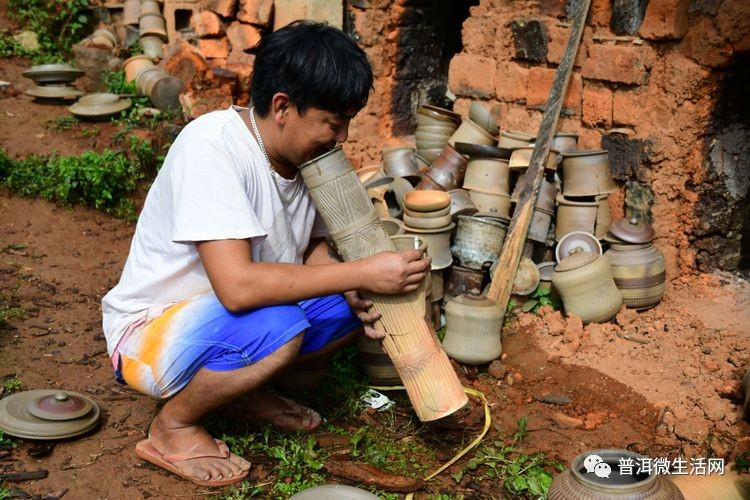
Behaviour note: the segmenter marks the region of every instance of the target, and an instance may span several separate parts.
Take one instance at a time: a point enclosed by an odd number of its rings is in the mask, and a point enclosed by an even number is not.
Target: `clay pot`
[[[381,346],[381,342],[370,338],[365,335],[358,335],[356,343],[359,353],[360,364],[363,370],[368,377],[371,384],[376,385],[393,386],[402,384],[401,379],[395,367],[386,353]]]
[[[404,233],[404,231],[401,220],[396,218],[386,217],[381,217],[381,221],[388,235],[391,236],[399,235]]]
[[[416,190],[433,191],[444,191],[445,193],[446,189],[431,178],[427,172],[423,173],[420,181],[415,187]]]
[[[139,24],[140,13],[141,9],[141,0],[125,0],[123,7],[123,14],[122,23],[127,26],[128,25],[134,26]]]
[[[548,491],[548,500],[593,500],[598,499],[625,500],[682,500],[683,496],[675,485],[664,475],[653,473],[636,473],[642,460],[647,458],[628,450],[608,449],[600,449],[583,453],[574,458],[569,469],[565,470],[554,479]],[[597,455],[611,472],[609,477],[598,477],[593,469],[589,470],[595,462],[591,461],[590,455]],[[633,474],[624,473],[620,465],[622,459],[634,464]]]
[[[633,308],[644,309],[656,305],[662,298],[664,294],[666,276],[664,259],[661,253],[652,243],[634,244],[610,242],[610,249],[604,254],[610,261],[615,282],[622,295],[625,305]]]
[[[611,176],[608,151],[602,150],[581,150],[564,154],[562,162],[562,189],[563,195],[571,197],[594,196],[609,193],[618,189]]]
[[[532,294],[538,288],[540,281],[540,274],[537,265],[528,257],[521,257],[513,282],[511,293],[516,295],[527,296]],[[491,274],[494,274],[494,269],[491,269]]]
[[[560,295],[566,312],[578,315],[584,323],[595,323],[606,322],[616,315],[622,304],[622,296],[615,284],[609,259],[595,253],[587,252],[576,252],[562,259],[553,272],[552,283]]]
[[[539,289],[544,290],[548,289],[553,291],[552,282],[552,276],[557,262],[553,261],[545,261],[537,264],[537,269],[538,267],[540,281],[539,282]],[[559,298],[555,290],[552,294],[558,298]]]
[[[154,0],[142,0],[141,3],[140,15],[142,16],[152,14],[161,16],[162,14],[161,7],[159,3]]]
[[[450,213],[454,221],[456,220],[459,215],[472,215],[477,212],[476,206],[471,199],[469,191],[462,189],[456,189],[448,191],[451,198]]]
[[[139,41],[143,50],[143,54],[153,59],[161,59],[164,54],[164,41],[158,36],[147,35],[140,37]]]
[[[422,256],[428,253],[428,242],[424,239],[418,236],[405,234],[391,236],[390,239],[396,251],[411,250],[419,250]],[[417,290],[403,294],[403,298],[408,301],[413,302],[420,305],[422,316],[426,315],[429,309],[430,303],[430,298],[432,290],[431,275],[428,274],[426,279],[422,282]]]
[[[655,233],[651,225],[634,218],[632,219],[619,219],[612,221],[609,226],[609,230],[616,239],[624,242],[638,244],[651,242],[655,238]]]
[[[485,158],[471,157],[468,162],[463,183],[463,188],[468,190],[477,189],[502,194],[510,194],[509,181],[510,173],[507,160],[496,158]]]
[[[497,136],[499,131],[497,124],[494,118],[487,109],[478,102],[475,101],[471,103],[469,110],[469,119],[480,126],[489,133],[493,137]]]
[[[469,191],[470,196],[477,208],[479,212],[493,214],[504,217],[510,217],[510,195],[495,193],[490,193],[480,190],[475,189]]]
[[[534,149],[535,148],[531,146],[514,148],[509,159],[509,168],[512,170],[522,170],[528,168]],[[553,171],[557,169],[557,159],[559,152],[551,149],[548,154],[544,167],[546,170]]]
[[[496,138],[479,125],[469,118],[464,118],[456,131],[452,134],[448,140],[448,144],[452,146],[457,142],[461,142],[493,146],[497,144]]]
[[[574,133],[559,132],[553,136],[550,148],[555,150],[562,154],[575,151],[577,150],[578,135]]]
[[[482,295],[478,289],[473,289],[470,294],[460,295],[447,302],[445,306],[446,324],[446,332],[442,343],[443,348],[450,357],[462,363],[477,365],[484,364],[496,359],[501,355],[502,351],[500,331],[503,323],[504,312],[498,304]]]
[[[598,204],[594,234],[599,238],[602,239],[606,236],[611,222],[611,216],[608,198],[609,198],[609,194],[595,196],[595,199]]]
[[[361,168],[356,171],[358,177],[360,181],[366,189],[373,188],[389,184],[393,180],[392,177],[386,175],[381,165],[374,165],[362,168]]]
[[[543,179],[539,191],[535,205],[535,207],[539,208],[548,212],[554,212],[558,190],[554,182],[550,182],[548,179]],[[527,177],[523,175],[518,178],[511,194],[511,202],[516,203],[520,200],[520,195],[525,186]]]
[[[456,233],[451,251],[460,266],[481,271],[487,262],[492,263],[498,259],[507,230],[507,225],[494,220],[480,217],[460,215],[458,219]]]
[[[428,164],[434,161],[442,151],[442,147],[421,147],[417,144],[417,152]]]
[[[402,214],[402,210],[395,193],[393,191],[390,187],[390,183],[367,189],[367,193],[374,207],[376,212],[381,219],[385,217],[399,218]]]
[[[424,103],[417,111],[417,121],[420,122],[420,115],[427,117],[432,120],[440,123],[445,122],[454,123],[457,127],[461,122],[461,116],[455,112],[442,108]]]
[[[750,491],[750,477],[745,473],[739,474],[732,468],[732,464],[727,464],[723,474],[697,475],[672,475],[671,480],[680,491],[686,500],[704,500],[708,499],[737,500],[746,500]]]
[[[450,206],[451,200],[449,193],[438,191],[417,190],[407,193],[404,197],[404,207],[415,212],[432,212],[445,209]]]
[[[555,249],[555,257],[559,263],[566,257],[576,252],[591,252],[602,256],[602,247],[597,238],[590,233],[582,231],[575,231],[565,235],[558,243]]]
[[[155,65],[152,59],[148,56],[143,54],[139,54],[126,59],[123,63],[123,69],[125,73],[125,78],[127,82],[131,82],[135,81],[139,73],[147,68],[154,68]],[[141,95],[148,95],[147,92]]]
[[[450,214],[451,207],[450,205],[443,208],[435,210],[429,211],[415,211],[410,209],[406,207],[404,209],[404,214],[409,216],[413,218],[420,218],[425,219],[440,218]]]
[[[588,233],[595,234],[596,230],[596,226],[597,214],[599,210],[599,202],[595,201],[578,201],[570,200],[562,196],[558,196],[557,201],[558,205],[556,215],[555,239],[559,241],[567,234],[577,231],[583,231]],[[606,228],[601,235],[602,238],[606,233]]]
[[[467,268],[456,265],[452,265],[448,270],[444,282],[444,293],[443,298],[446,303],[456,296],[469,293],[473,288],[482,289],[487,275],[487,269],[477,270]]]
[[[420,175],[429,170],[430,163],[423,156],[418,153],[420,152],[416,152],[415,157],[418,169]]]
[[[522,132],[514,131],[501,131],[498,145],[500,148],[513,149],[521,147],[526,147],[535,140],[534,136]]]
[[[438,301],[442,299],[444,295],[444,269],[440,269],[436,270],[431,270],[431,281],[432,289],[430,295],[432,301]]]
[[[414,149],[402,147],[384,149],[382,153],[383,163],[383,169],[386,175],[393,177],[400,177],[405,179],[411,183],[411,185],[416,185],[420,179],[420,173]]]
[[[468,161],[466,157],[459,153],[451,145],[446,145],[440,154],[432,164],[427,174],[431,180],[439,185],[445,190],[460,188],[463,182]]]
[[[553,217],[553,213],[539,208],[535,207],[533,211],[532,217],[527,235],[527,239],[541,243],[546,243]]]
[[[164,41],[168,41],[166,27],[166,20],[161,14],[141,14],[139,21],[139,31],[141,36],[151,35],[161,37]]]
[[[425,229],[436,229],[445,227],[452,224],[452,216],[447,212],[445,215],[425,218],[426,217],[413,217],[407,214],[403,214],[404,227],[408,228]]]
[[[118,46],[118,41],[117,37],[113,33],[106,29],[96,29],[89,38],[90,41],[96,45],[102,46],[110,48],[114,48]]]
[[[421,229],[404,226],[405,234],[418,236],[427,243],[429,254],[432,259],[431,270],[443,269],[451,265],[453,259],[450,250],[450,237],[455,224],[451,223],[450,225],[442,228],[432,229]]]
[[[179,97],[185,88],[184,82],[180,79],[170,74],[156,81],[148,95],[153,105],[160,110],[176,110],[181,108]]]

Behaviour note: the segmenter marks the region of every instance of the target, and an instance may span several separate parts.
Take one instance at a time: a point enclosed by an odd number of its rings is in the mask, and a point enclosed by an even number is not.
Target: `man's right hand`
[[[423,257],[419,250],[405,250],[403,251],[390,251],[377,253],[362,260],[365,270],[364,278],[361,288],[374,293],[393,294],[410,292],[417,289],[430,271],[431,257]]]

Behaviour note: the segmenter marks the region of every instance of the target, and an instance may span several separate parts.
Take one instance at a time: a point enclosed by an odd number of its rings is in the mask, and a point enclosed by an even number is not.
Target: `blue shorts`
[[[269,306],[237,314],[229,312],[213,294],[173,305],[159,317],[128,332],[118,346],[115,357],[117,361],[116,378],[143,393],[162,398],[171,397],[185,387],[199,369],[204,368],[216,371],[234,370],[254,363],[273,353],[296,336],[305,332],[300,354],[318,351],[329,343],[345,336],[362,326],[342,295],[333,295],[302,301],[296,304]]]

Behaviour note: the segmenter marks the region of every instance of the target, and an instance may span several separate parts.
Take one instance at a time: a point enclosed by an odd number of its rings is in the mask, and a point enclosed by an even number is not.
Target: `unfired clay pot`
[[[507,230],[507,225],[501,223],[494,220],[478,217],[460,215],[458,219],[456,234],[451,249],[453,255],[461,266],[477,270],[481,270],[487,262],[492,263],[496,261],[500,253]]]
[[[456,131],[452,134],[448,140],[448,144],[452,146],[457,142],[461,142],[494,146],[497,144],[497,140],[489,132],[469,118],[464,118],[461,124]]]
[[[500,332],[503,322],[504,312],[498,304],[482,295],[478,289],[474,289],[467,295],[461,295],[452,299],[445,305],[446,325],[446,332],[442,344],[444,349],[449,356],[462,363],[477,365],[485,364],[498,358],[502,354],[501,336]]]
[[[515,131],[500,131],[500,137],[498,146],[501,148],[514,149],[520,147],[526,147],[535,140],[534,136],[528,134],[523,132]]]
[[[562,260],[556,267],[551,281],[562,299],[565,311],[579,316],[584,323],[595,323],[606,322],[616,315],[622,304],[622,295],[615,284],[610,261],[605,257],[589,252],[575,252]]]
[[[604,253],[611,263],[615,283],[622,294],[625,305],[633,308],[644,309],[656,305],[662,298],[664,294],[666,275],[664,259],[660,251],[654,247],[653,243],[631,244],[625,242],[608,240],[611,248]]]
[[[579,150],[564,155],[562,163],[562,194],[569,197],[594,196],[615,191],[617,187],[612,178],[610,170],[610,165],[608,152],[604,150]]]
[[[469,190],[476,189],[503,194],[509,194],[509,179],[510,173],[507,160],[496,158],[491,158],[471,157],[467,165],[463,183],[463,188]]]
[[[502,217],[510,217],[510,195],[506,194],[493,193],[475,189],[469,191],[470,196],[477,208],[479,212],[495,214]]]

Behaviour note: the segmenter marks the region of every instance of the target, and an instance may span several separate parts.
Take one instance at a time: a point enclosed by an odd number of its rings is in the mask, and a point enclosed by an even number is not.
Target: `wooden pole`
[[[499,259],[492,281],[488,296],[504,309],[507,307],[516,273],[531,220],[535,203],[543,178],[544,168],[557,123],[574,62],[579,46],[591,0],[581,0],[580,9],[575,18],[567,46],[557,70],[526,174],[526,183],[520,194]]]

